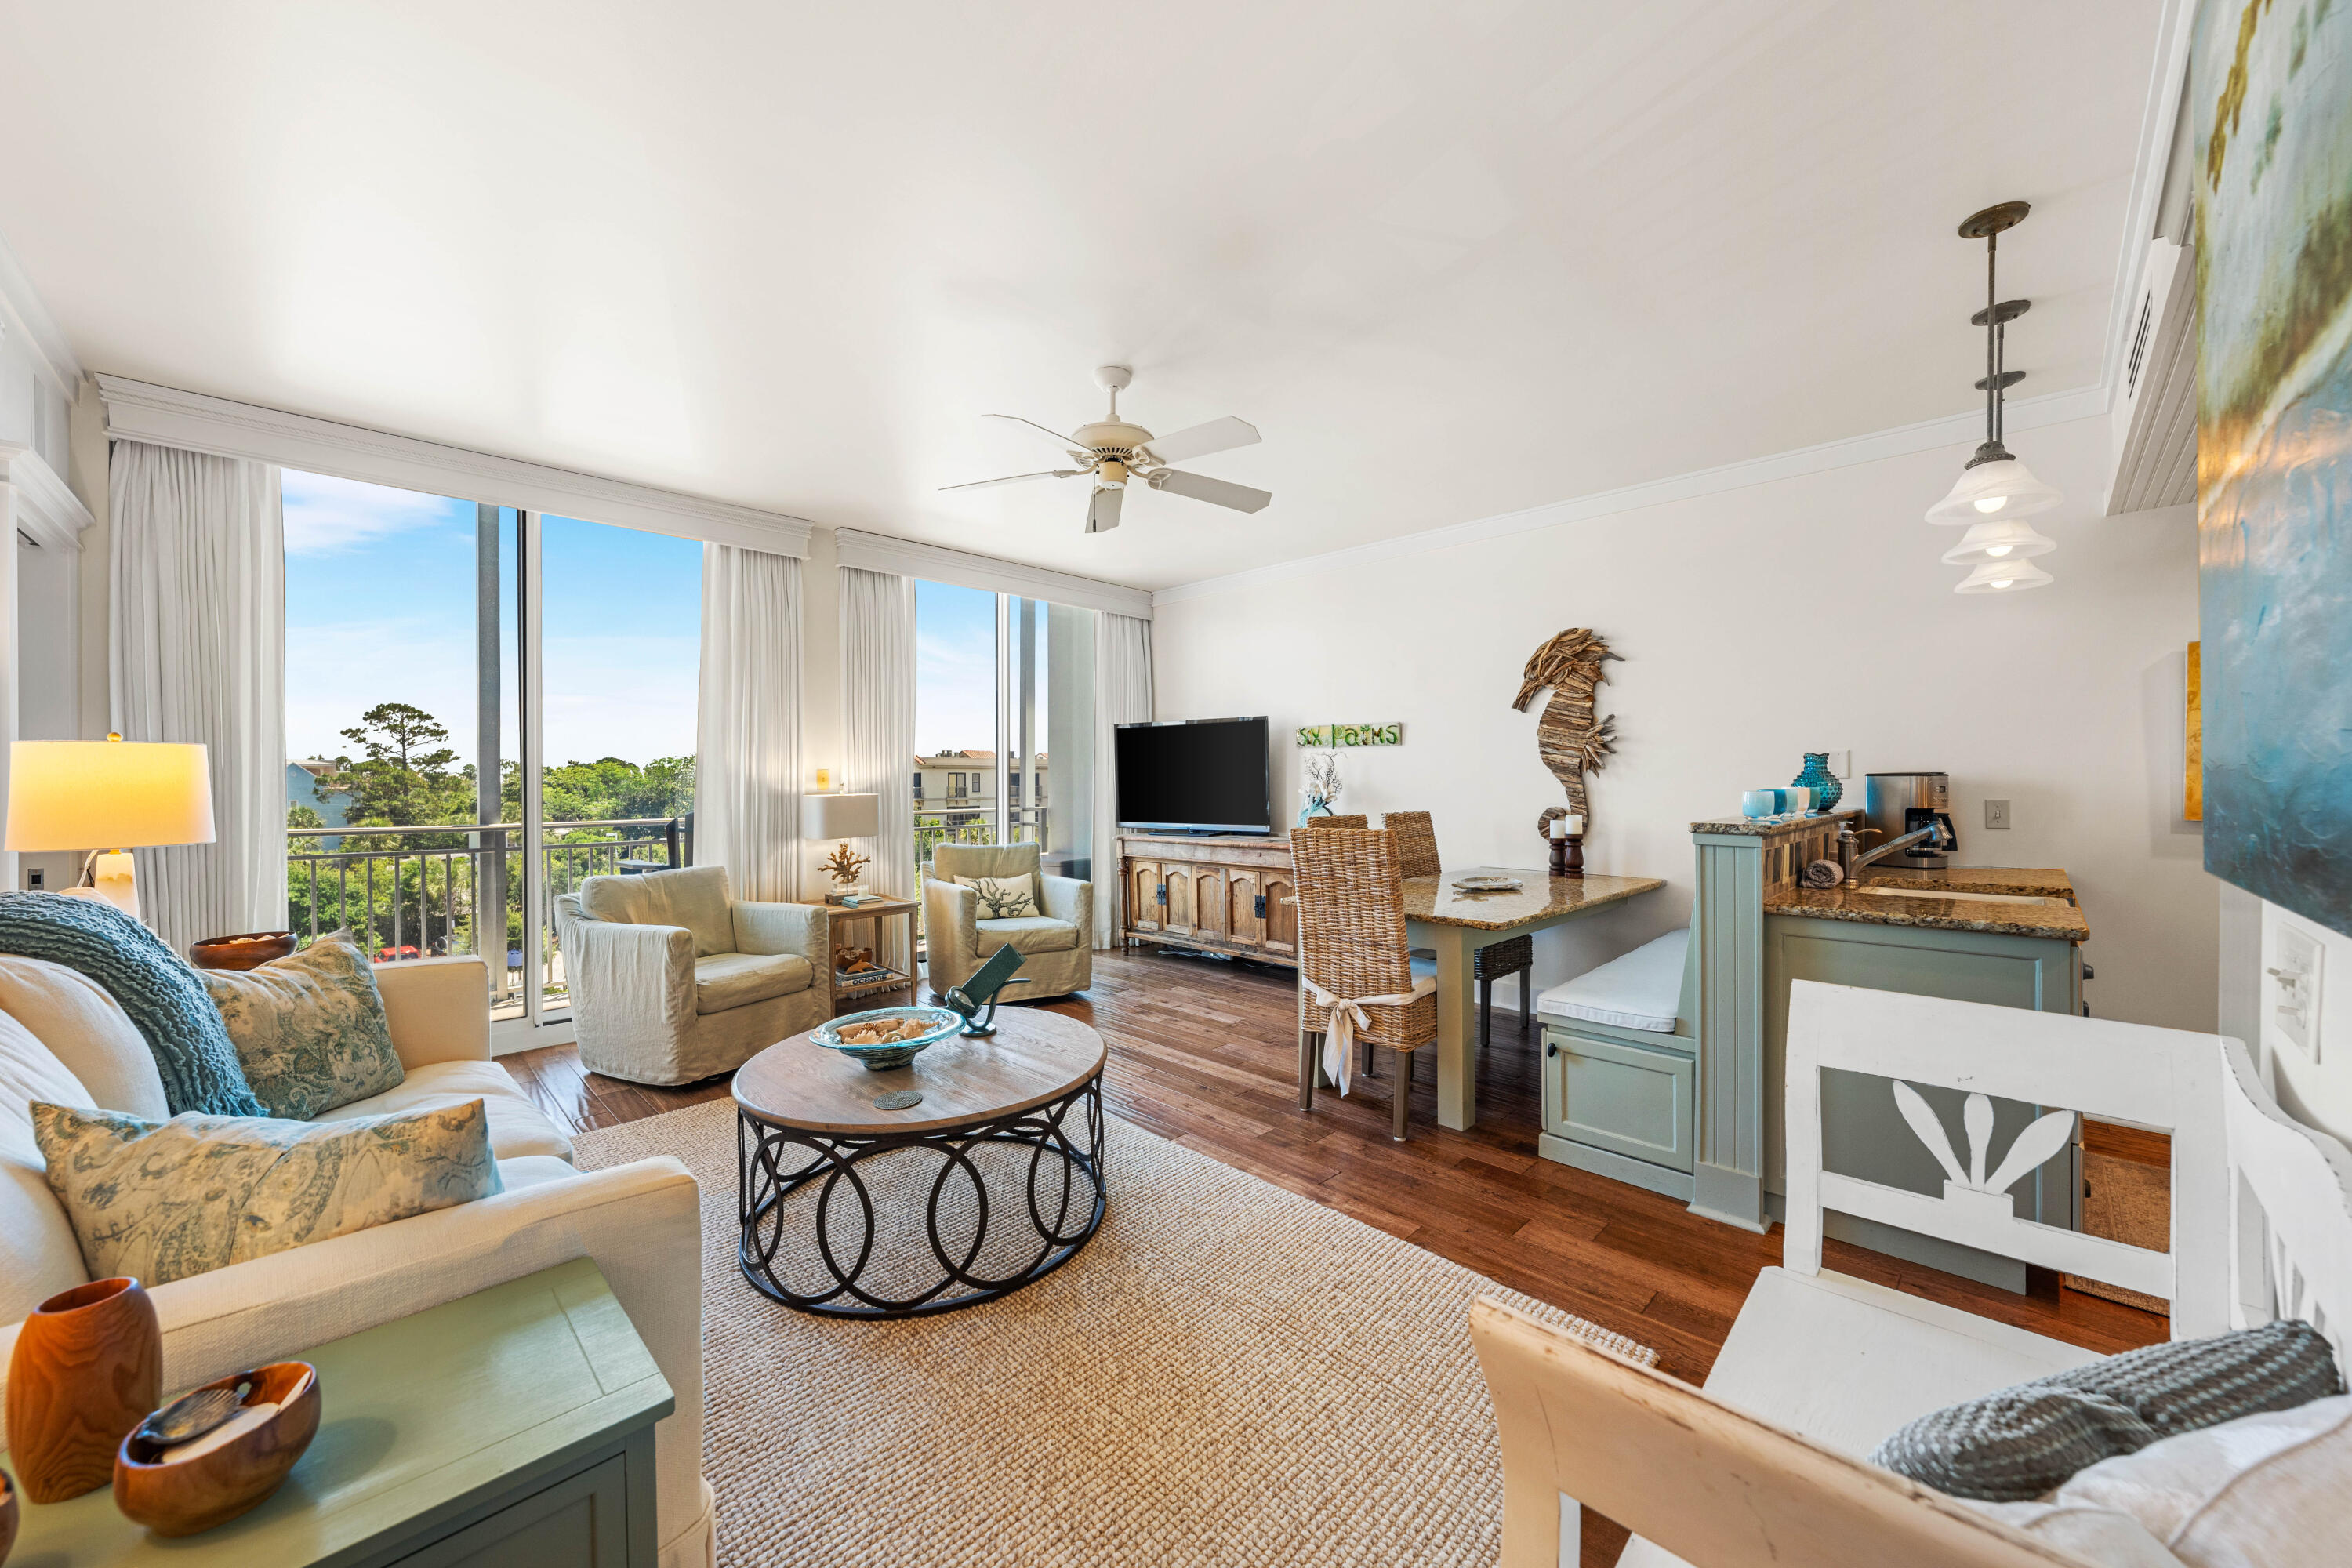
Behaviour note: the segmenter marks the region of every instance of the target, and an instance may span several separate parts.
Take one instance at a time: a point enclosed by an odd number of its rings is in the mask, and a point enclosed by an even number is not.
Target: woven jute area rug
[[[1655,1352],[1333,1211],[1110,1117],[1106,1122],[1109,1207],[1097,1236],[1064,1268],[1011,1297],[932,1318],[889,1322],[826,1321],[788,1310],[753,1290],[738,1271],[734,1107],[720,1100],[581,1136],[580,1166],[597,1169],[660,1152],[678,1156],[702,1184],[708,1473],[718,1494],[721,1564],[879,1568],[1361,1564],[1489,1568],[1500,1551],[1501,1478],[1493,1416],[1465,1326],[1470,1302],[1489,1294],[1644,1363]]]

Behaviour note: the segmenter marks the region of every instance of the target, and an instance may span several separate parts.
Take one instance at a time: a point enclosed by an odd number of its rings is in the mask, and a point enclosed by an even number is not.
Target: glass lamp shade
[[[1978,566],[1953,590],[1958,594],[1987,594],[2015,593],[2047,585],[2054,580],[2052,575],[2028,562],[2003,560]]]
[[[2057,542],[2041,534],[2021,519],[2004,519],[1973,523],[1958,544],[1945,552],[1941,559],[1945,564],[1979,566],[2042,555],[2056,550]]]
[[[878,795],[867,793],[806,794],[803,797],[803,834],[805,838],[823,840],[876,837],[879,830]]]
[[[215,838],[206,748],[203,743],[20,741],[11,742],[5,840],[6,850],[33,852],[142,847],[213,842]]]
[[[1996,518],[2004,520],[2035,515],[2054,509],[2063,500],[2063,493],[2034,477],[2023,463],[2012,458],[1986,462],[1965,469],[1948,495],[1926,513],[1927,521],[1945,525],[1968,525]]]

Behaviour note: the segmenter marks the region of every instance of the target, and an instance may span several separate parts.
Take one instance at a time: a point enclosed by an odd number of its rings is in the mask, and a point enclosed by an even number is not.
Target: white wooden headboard
[[[2224,1117],[2231,1185],[2231,1321],[2242,1328],[2288,1317],[2308,1321],[2331,1341],[2340,1366],[2347,1363],[2347,1328],[2352,1325],[2352,1149],[2291,1119],[2263,1086],[2245,1047],[2231,1039],[2225,1046]]]

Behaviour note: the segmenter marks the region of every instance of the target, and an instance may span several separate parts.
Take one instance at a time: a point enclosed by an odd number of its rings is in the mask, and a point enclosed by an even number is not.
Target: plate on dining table
[[[1520,878],[1497,876],[1466,876],[1456,879],[1451,884],[1454,891],[1465,893],[1505,893],[1523,890],[1525,884]]]

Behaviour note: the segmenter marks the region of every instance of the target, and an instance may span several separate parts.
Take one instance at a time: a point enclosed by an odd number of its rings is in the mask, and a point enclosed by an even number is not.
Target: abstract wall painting
[[[2213,874],[2341,932],[2352,933],[2352,0],[2208,0],[2198,20],[2191,63],[2199,341],[2199,506],[2205,865]]]

